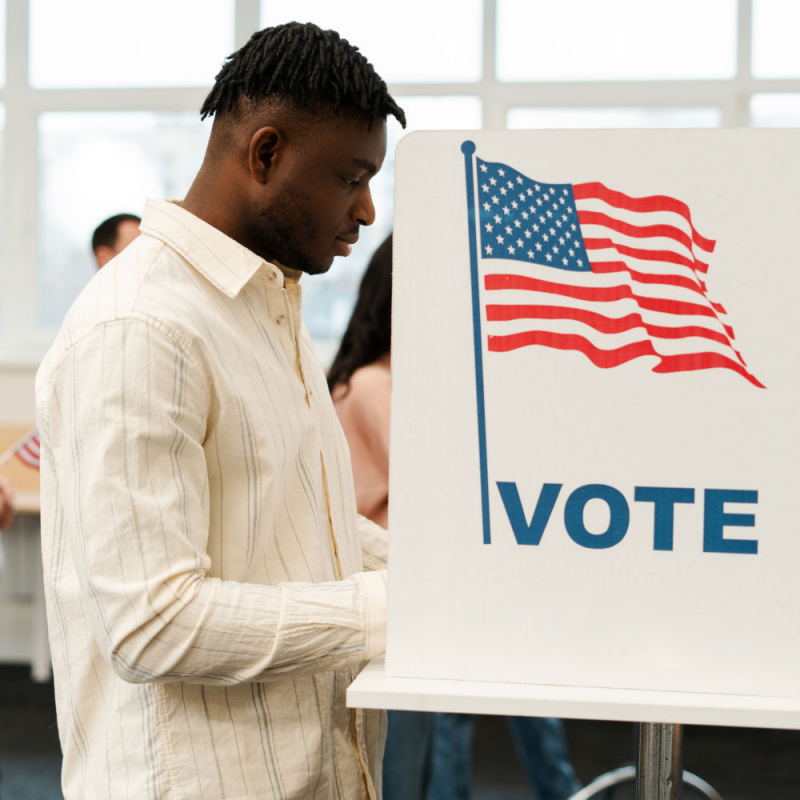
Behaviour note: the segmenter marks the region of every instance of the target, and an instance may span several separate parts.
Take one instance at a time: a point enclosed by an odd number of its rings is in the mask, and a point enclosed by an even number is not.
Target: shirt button
[[[279,315],[276,319],[277,324],[282,325],[285,323],[286,319],[285,315]]]
[[[274,272],[270,271],[267,276],[270,281],[274,282],[276,279],[276,275]]]

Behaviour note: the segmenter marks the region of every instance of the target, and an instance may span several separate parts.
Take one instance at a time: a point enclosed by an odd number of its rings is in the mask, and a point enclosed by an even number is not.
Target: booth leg
[[[683,726],[679,724],[641,723],[640,730],[636,783],[636,800],[680,800],[682,782]]]

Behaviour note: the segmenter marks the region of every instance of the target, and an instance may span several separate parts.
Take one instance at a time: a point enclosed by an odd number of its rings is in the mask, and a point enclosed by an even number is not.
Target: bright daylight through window
[[[462,0],[455,15],[452,0],[410,0],[402,5],[375,3],[368,16],[356,0],[296,0],[290,4],[269,0],[139,0],[136,14],[124,13],[125,5],[97,0],[0,0],[1,217],[0,284],[0,362],[36,363],[47,348],[68,307],[94,271],[89,245],[92,230],[103,218],[117,212],[140,213],[148,196],[182,197],[199,166],[211,125],[199,122],[198,109],[224,58],[260,27],[296,19],[338,29],[372,60],[407,113],[409,130],[497,128],[800,126],[800,56],[793,37],[800,23],[800,4],[790,0],[675,0],[669,4],[623,0],[548,2],[541,0]],[[327,275],[303,282],[306,321],[325,361],[331,357],[351,311],[360,276],[372,252],[391,229],[394,151],[403,131],[391,119],[386,166],[372,184],[378,220],[361,237],[350,258],[338,261]],[[158,27],[146,22],[157,15]]]

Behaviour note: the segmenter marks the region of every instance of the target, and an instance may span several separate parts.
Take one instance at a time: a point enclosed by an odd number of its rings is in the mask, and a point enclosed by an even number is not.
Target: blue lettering
[[[564,510],[564,521],[567,533],[576,544],[589,549],[607,549],[619,543],[626,536],[630,523],[630,509],[625,497],[619,490],[604,484],[587,484],[574,490],[567,499]],[[728,513],[725,509],[725,503],[758,504],[758,490],[705,489],[704,496],[703,551],[709,553],[727,553],[758,554],[758,543],[756,539],[725,539],[725,527],[755,527],[755,514]],[[563,484],[543,483],[530,523],[526,519],[516,482],[498,482],[497,486],[507,516],[518,545],[539,545],[561,491]],[[634,501],[654,503],[653,547],[657,551],[674,551],[675,504],[694,504],[696,492],[691,488],[636,486],[634,490]],[[610,518],[607,529],[601,533],[591,533],[585,525],[585,506],[592,500],[601,500],[608,506]]]
[[[674,535],[674,503],[694,503],[695,497],[694,489],[686,488],[651,487],[635,487],[634,500],[638,502],[654,502],[654,549],[662,551],[672,551]]]
[[[578,488],[569,497],[565,505],[564,520],[568,534],[576,543],[586,548],[601,549],[612,547],[623,539],[628,529],[630,518],[629,507],[624,497],[618,490],[606,485],[598,484],[590,484]],[[587,530],[584,523],[584,508],[591,499],[600,499],[608,505],[610,513],[609,527],[603,534],[593,534]]]
[[[758,491],[706,489],[704,511],[704,552],[758,554],[758,544],[757,540],[733,540],[724,538],[724,526],[755,527],[755,514],[726,513],[724,507],[726,502],[754,504],[758,502]]]
[[[497,486],[518,545],[538,545],[552,513],[556,501],[563,484],[544,484],[540,493],[530,524],[526,521],[516,484],[512,482],[498,482]]]

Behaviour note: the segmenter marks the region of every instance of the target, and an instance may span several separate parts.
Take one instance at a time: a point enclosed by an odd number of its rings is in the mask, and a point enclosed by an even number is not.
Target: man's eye
[[[359,179],[351,179],[342,177],[342,179],[349,188],[354,188],[361,184]]]

